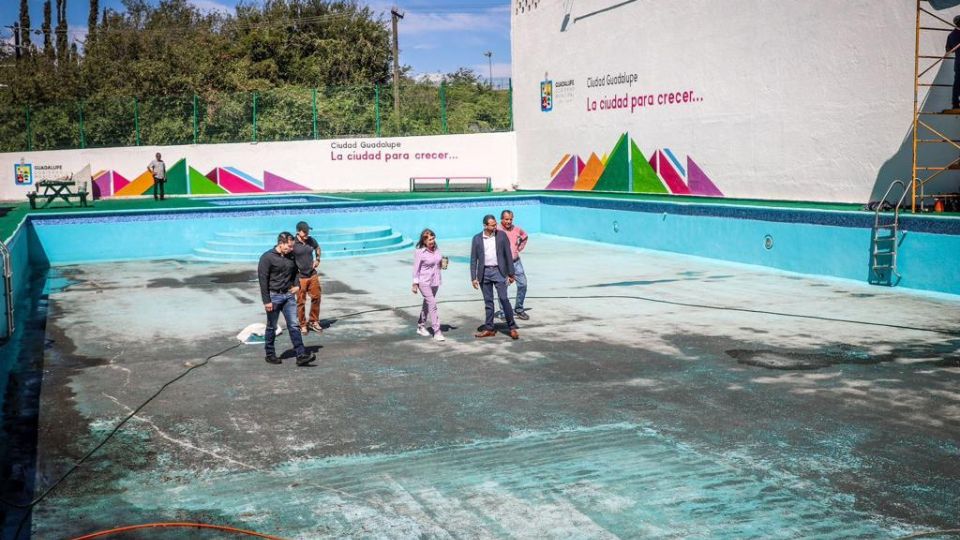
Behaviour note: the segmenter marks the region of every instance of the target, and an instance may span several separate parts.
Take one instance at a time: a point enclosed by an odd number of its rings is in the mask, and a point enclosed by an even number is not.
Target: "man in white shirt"
[[[496,336],[493,324],[495,310],[493,296],[493,290],[495,286],[508,326],[510,337],[515,340],[520,338],[508,294],[508,285],[514,282],[514,267],[508,236],[502,231],[497,230],[497,219],[492,215],[485,215],[484,220],[484,230],[473,238],[471,250],[471,278],[474,289],[482,289],[486,313],[485,324],[474,337],[481,338]]]
[[[156,152],[155,160],[150,163],[147,168],[151,173],[154,179],[153,194],[155,200],[164,200],[164,186],[166,179],[166,167],[165,163],[161,158],[161,154]]]

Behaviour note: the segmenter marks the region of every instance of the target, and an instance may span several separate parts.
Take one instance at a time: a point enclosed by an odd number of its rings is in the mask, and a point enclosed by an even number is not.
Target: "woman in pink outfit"
[[[442,257],[437,245],[434,232],[429,229],[423,229],[415,251],[412,292],[422,294],[424,300],[418,323],[417,333],[422,336],[431,336],[425,326],[427,321],[428,315],[433,329],[433,339],[437,341],[446,341],[441,331],[439,320],[436,298],[435,298],[441,284],[441,265]]]

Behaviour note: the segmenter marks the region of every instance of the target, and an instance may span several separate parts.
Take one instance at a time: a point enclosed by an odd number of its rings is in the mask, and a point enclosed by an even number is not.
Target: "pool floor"
[[[415,334],[418,298],[409,289],[412,252],[323,263],[325,333],[305,337],[320,358],[314,368],[297,368],[288,353],[281,366],[266,365],[261,346],[242,346],[214,359],[165,391],[34,511],[33,528],[36,538],[75,536],[121,525],[161,521],[200,521],[234,526],[289,538],[348,537],[393,538],[793,538],[888,537],[960,526],[960,299],[770,271],[760,268],[537,235],[523,257],[530,283],[530,321],[520,321],[521,340],[472,338],[484,310],[468,279],[468,240],[439,241],[452,262],[439,295],[447,343],[436,343]],[[263,319],[254,266],[171,261],[64,266],[51,269],[39,421],[38,490],[47,486],[162,384],[233,343],[240,328]],[[166,532],[150,538],[176,538],[185,533]]]

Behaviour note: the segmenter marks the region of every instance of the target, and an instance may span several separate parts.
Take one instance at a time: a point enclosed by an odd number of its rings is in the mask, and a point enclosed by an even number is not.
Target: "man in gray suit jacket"
[[[514,283],[514,266],[508,236],[503,232],[497,230],[497,219],[492,215],[485,215],[483,231],[473,238],[471,249],[471,278],[474,289],[481,288],[484,298],[486,314],[485,324],[475,337],[480,338],[496,336],[493,324],[495,310],[492,290],[495,286],[509,329],[509,336],[516,341],[519,336],[508,294],[508,284]]]

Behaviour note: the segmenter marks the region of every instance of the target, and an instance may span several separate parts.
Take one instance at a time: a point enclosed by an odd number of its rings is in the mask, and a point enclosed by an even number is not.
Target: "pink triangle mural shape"
[[[263,189],[253,184],[246,179],[224,168],[220,167],[216,169],[216,176],[218,185],[230,193],[263,193]]]
[[[132,182],[115,171],[112,171],[113,190],[111,195],[122,189]]]
[[[276,175],[268,171],[264,171],[264,191],[269,192],[288,192],[311,191],[310,189],[299,184]]]
[[[690,194],[690,190],[679,173],[668,158],[661,150],[657,150],[651,160],[657,160],[656,170],[664,181],[671,193],[683,195]]]
[[[696,163],[687,155],[688,183],[691,193],[699,195],[722,197],[723,194]]]

